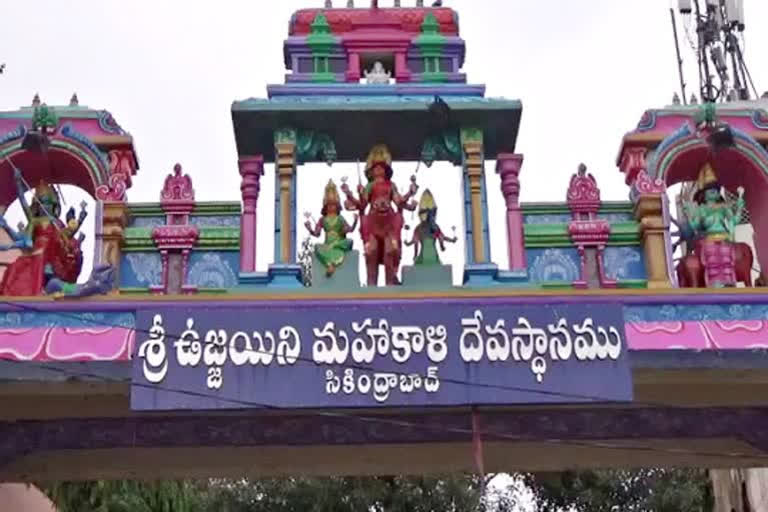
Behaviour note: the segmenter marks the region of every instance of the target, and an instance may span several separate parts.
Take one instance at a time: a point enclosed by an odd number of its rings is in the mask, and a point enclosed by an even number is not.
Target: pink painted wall
[[[28,486],[25,484],[0,484],[0,509],[9,512],[57,512],[53,504],[40,490],[33,486]]]

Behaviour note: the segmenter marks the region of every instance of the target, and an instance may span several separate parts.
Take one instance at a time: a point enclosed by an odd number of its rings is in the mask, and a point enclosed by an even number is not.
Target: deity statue
[[[436,223],[437,207],[432,193],[427,188],[420,198],[418,214],[421,222],[415,229],[411,240],[406,242],[406,246],[414,245],[414,265],[440,265],[441,263],[437,247],[440,246],[440,250],[445,251],[445,242],[454,243],[457,241],[457,237],[448,237],[444,235],[442,231]]]
[[[371,71],[365,70],[364,73],[368,84],[389,84],[391,79],[391,73],[386,70],[381,62],[377,60],[374,65]]]
[[[358,184],[358,195],[356,199],[346,182],[341,186],[346,198],[345,205],[348,210],[361,212],[361,237],[363,241],[366,262],[368,286],[377,286],[379,265],[385,266],[386,285],[396,285],[400,283],[397,277],[402,251],[401,233],[404,224],[402,211],[414,211],[417,205],[409,200],[418,192],[415,176],[411,177],[411,183],[408,192],[401,196],[392,180],[393,172],[391,165],[392,160],[388,148],[384,145],[377,145],[371,151],[368,157],[365,174],[368,181],[366,185]]]
[[[743,187],[738,187],[738,197],[734,200],[727,200],[724,189],[720,185],[712,165],[707,162],[700,171],[697,181],[697,192],[693,202],[686,202],[683,206],[687,219],[696,239],[695,252],[704,271],[705,283],[707,287],[728,287],[736,285],[736,244],[734,243],[735,229],[743,214],[745,204]]]
[[[81,211],[77,219],[73,208],[68,211],[66,224],[59,219],[61,209],[59,197],[55,190],[43,181],[35,189],[31,205],[25,199],[26,186],[19,170],[14,170],[18,197],[27,220],[27,224],[17,231],[10,228],[4,218],[0,221],[0,225],[10,236],[13,243],[0,247],[0,250],[21,249],[23,253],[9,265],[0,283],[0,295],[9,296],[32,296],[47,293],[66,295],[81,293],[76,284],[83,262],[81,247],[84,235],[75,237],[87,215],[84,204],[81,205]],[[95,273],[100,285],[106,273]]]
[[[333,181],[329,180],[324,193],[321,215],[314,228],[309,220],[305,221],[305,226],[312,236],[319,237],[323,231],[325,235],[325,241],[321,244],[316,245],[314,249],[315,255],[325,268],[327,277],[331,277],[334,273],[344,262],[347,253],[352,250],[353,242],[347,238],[347,234],[355,230],[358,220],[357,215],[351,227],[341,214],[341,203],[337,188]]]

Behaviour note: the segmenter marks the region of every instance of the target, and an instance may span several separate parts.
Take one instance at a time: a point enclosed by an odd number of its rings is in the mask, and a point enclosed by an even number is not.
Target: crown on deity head
[[[333,180],[329,180],[329,181],[325,188],[323,200],[323,206],[325,206],[332,203],[336,204],[340,204],[340,199],[337,188]]]
[[[698,190],[703,190],[707,188],[711,188],[713,186],[717,186],[718,180],[716,173],[711,164],[712,163],[707,162],[701,169],[698,176],[697,181],[697,186]]]
[[[386,163],[387,165],[391,165],[392,161],[391,153],[389,151],[386,145],[382,144],[378,144],[372,148],[368,156],[367,161],[367,168],[371,168],[373,164],[380,163]]]
[[[718,189],[720,185],[717,175],[711,163],[707,162],[701,169],[697,178],[696,185],[696,189],[697,191],[694,196],[694,200],[697,202],[703,202],[705,192],[710,189]]]
[[[393,172],[391,167],[392,157],[388,147],[384,144],[378,144],[373,147],[368,155],[366,167],[366,177],[371,180],[370,171],[379,164],[385,168],[388,178],[392,178]]]
[[[420,199],[419,204],[419,215],[422,221],[425,221],[427,217],[427,213],[432,210],[436,210],[437,208],[434,197],[429,189],[426,189],[423,193]]]
[[[50,196],[57,196],[54,190],[45,180],[41,180],[35,188],[35,194],[37,197]]]

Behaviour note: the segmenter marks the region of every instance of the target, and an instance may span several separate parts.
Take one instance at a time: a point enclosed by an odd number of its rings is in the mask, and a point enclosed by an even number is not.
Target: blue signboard
[[[632,401],[632,386],[621,305],[615,304],[520,306],[463,302],[404,302],[349,305],[312,304],[217,308],[191,306],[138,311],[131,398],[133,410],[280,408],[322,408],[487,405]]]

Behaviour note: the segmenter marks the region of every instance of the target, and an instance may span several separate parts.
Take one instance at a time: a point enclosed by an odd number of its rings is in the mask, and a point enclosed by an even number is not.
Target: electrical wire
[[[545,396],[602,403],[615,402],[613,399],[596,395],[586,395],[539,389],[520,386],[514,386],[476,382],[458,379],[440,377],[440,381],[445,383],[471,387],[535,394]],[[410,377],[411,373],[401,372],[346,362],[335,366],[345,370],[350,369],[369,372],[383,372],[400,376]],[[91,323],[96,327],[104,327],[105,324],[113,328],[127,328],[123,325],[98,321],[77,314],[57,311],[53,314]],[[0,301],[0,305],[4,305],[37,313],[50,313],[49,311],[41,310],[23,303],[8,301]],[[273,355],[273,353],[263,350],[243,348],[241,352],[262,355]],[[652,403],[632,402],[636,404],[657,407],[680,407],[673,405],[658,403]],[[153,334],[147,329],[143,329],[136,326],[129,328],[137,333],[149,335]],[[314,359],[304,356],[298,356],[295,360],[316,364]],[[172,339],[180,339],[182,334],[166,333],[166,337]]]
[[[385,424],[400,427],[460,434],[471,436],[476,435],[515,442],[532,442],[545,444],[573,446],[612,450],[645,452],[684,456],[760,460],[768,460],[768,455],[737,452],[728,452],[693,450],[681,448],[662,448],[639,444],[620,444],[602,441],[555,439],[539,439],[498,431],[479,430],[441,425],[429,425],[379,416],[363,416],[358,414],[334,411],[315,411],[304,412],[305,416],[353,420],[365,423]],[[163,388],[163,390],[187,396],[215,399],[249,407],[269,410],[297,412],[293,409],[241,399],[221,398],[215,395],[180,389]],[[73,377],[88,378],[113,383],[124,383],[123,379],[115,379],[101,375],[69,370],[40,363],[4,359],[17,364],[34,364],[40,368]],[[156,386],[132,382],[131,386],[156,390]]]

